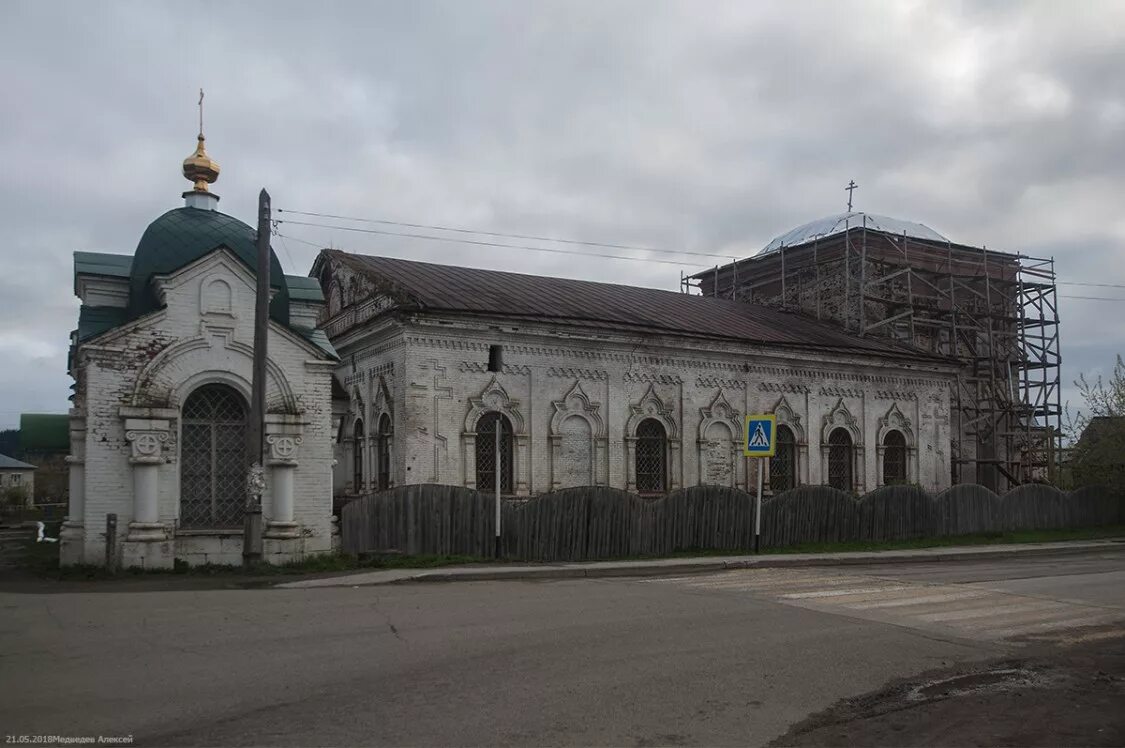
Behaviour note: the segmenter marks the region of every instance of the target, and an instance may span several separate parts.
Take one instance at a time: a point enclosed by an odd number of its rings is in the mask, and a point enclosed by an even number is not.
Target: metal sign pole
[[[761,508],[763,488],[764,458],[758,458],[757,463],[757,489],[754,514],[754,533],[753,550],[755,554],[759,553],[760,547],[761,513]]]
[[[494,483],[495,495],[495,523],[494,556],[499,559],[501,552],[501,476],[502,464],[501,441],[502,420],[498,418],[496,422],[495,437],[495,461]]]
[[[765,465],[763,460],[773,457],[776,451],[776,414],[757,414],[746,416],[743,438],[743,451],[745,456],[756,458],[757,480],[757,489],[754,508],[754,527],[753,552],[758,553],[760,549],[761,511]]]

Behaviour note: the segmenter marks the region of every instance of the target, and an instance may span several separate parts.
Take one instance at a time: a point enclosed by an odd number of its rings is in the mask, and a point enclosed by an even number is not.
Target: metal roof
[[[130,274],[129,317],[135,318],[156,310],[160,305],[150,281],[154,275],[171,273],[203,257],[219,247],[226,247],[244,263],[251,272],[257,274],[257,231],[234,217],[215,211],[184,207],[168,211],[150,224],[142,236],[133,257]],[[283,278],[280,262],[271,247],[270,256],[271,286],[279,289],[270,302],[270,317],[287,326],[289,318],[287,285],[273,280]]]
[[[310,329],[299,327],[291,327],[290,330],[304,339],[322,351],[332,359],[339,360],[339,355],[330,341],[326,333],[321,329]]]
[[[301,301],[315,301],[324,302],[324,296],[318,280],[311,277],[286,275],[285,279],[290,299]]]
[[[77,330],[77,342],[82,342],[124,324],[127,319],[126,309],[115,307],[100,307],[80,305],[79,318]]]
[[[74,269],[75,275],[81,274],[100,275],[123,278],[128,278],[133,260],[133,255],[125,255],[75,251],[74,256]]]
[[[0,453],[0,470],[35,470],[36,466],[25,463]]]
[[[443,265],[347,253],[337,250],[323,250],[322,257],[334,258],[369,277],[381,291],[389,294],[403,307],[425,310],[508,317],[659,334],[678,334],[790,347],[931,360],[946,360],[884,338],[859,338],[835,325],[756,304],[655,289]]]
[[[917,238],[945,242],[950,240],[924,224],[878,215],[855,211],[825,217],[797,227],[775,238],[760,251],[758,255],[768,254],[781,248],[801,245],[822,238],[845,232],[850,228],[860,228],[865,226],[867,229]]]

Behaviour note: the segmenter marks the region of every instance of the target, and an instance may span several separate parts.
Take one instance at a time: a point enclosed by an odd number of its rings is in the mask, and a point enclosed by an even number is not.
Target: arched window
[[[514,432],[509,419],[500,412],[488,412],[477,421],[475,446],[476,454],[476,486],[478,490],[490,492],[495,490],[497,475],[499,475],[501,494],[512,494],[513,478],[513,446]],[[496,430],[500,429],[499,454],[496,448]]]
[[[363,463],[365,438],[364,437],[364,425],[362,419],[357,419],[354,426],[353,435],[353,488],[355,492],[362,492],[364,485],[364,468]]]
[[[188,397],[182,409],[180,505],[180,525],[185,528],[234,528],[242,526],[248,463],[246,458],[247,426],[247,409],[242,397],[231,387],[219,383],[200,387]]]
[[[907,450],[905,438],[901,432],[896,430],[886,432],[883,442],[883,484],[888,485],[905,483],[907,478]]]
[[[828,482],[831,487],[844,491],[853,491],[853,446],[851,438],[847,431],[842,428],[837,428],[830,433],[829,442],[828,467]]]
[[[391,441],[393,436],[393,423],[389,414],[385,413],[380,417],[377,451],[378,471],[377,475],[378,485],[378,490],[387,490],[390,486]]]
[[[666,490],[667,478],[667,436],[663,425],[655,419],[650,418],[641,421],[636,430],[635,463],[636,489],[639,493],[661,493]]]
[[[787,425],[778,425],[776,435],[776,447],[775,454],[770,460],[770,487],[772,491],[777,492],[788,490],[796,487],[797,481],[797,443],[793,432]]]

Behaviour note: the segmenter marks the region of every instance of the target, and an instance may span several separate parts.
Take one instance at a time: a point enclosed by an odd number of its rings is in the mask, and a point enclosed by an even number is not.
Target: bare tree
[[[1068,430],[1075,441],[1069,460],[1074,483],[1078,485],[1105,485],[1120,490],[1125,490],[1125,362],[1120,354],[1108,379],[1100,375],[1092,383],[1083,373],[1075,383],[1085,405],[1072,416],[1068,405],[1067,414]]]

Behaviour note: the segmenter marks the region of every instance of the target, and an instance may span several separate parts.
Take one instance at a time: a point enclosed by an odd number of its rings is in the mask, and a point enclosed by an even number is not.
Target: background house
[[[25,495],[24,503],[30,503],[35,487],[35,466],[0,453],[0,497],[6,504],[11,503],[14,496],[18,495],[21,489]]]

